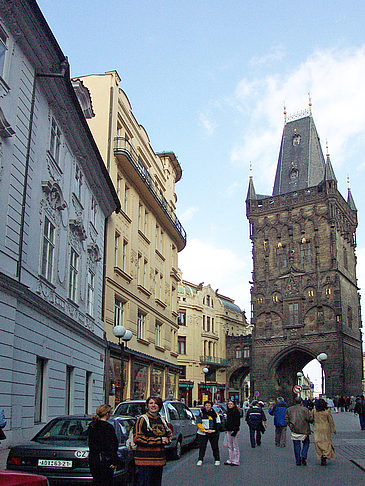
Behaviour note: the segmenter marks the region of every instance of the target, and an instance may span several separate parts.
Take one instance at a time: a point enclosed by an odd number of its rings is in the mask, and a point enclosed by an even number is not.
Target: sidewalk
[[[359,467],[365,472],[365,431],[360,430],[359,420],[358,416],[350,412],[340,412],[333,414],[336,427],[337,433],[333,440],[334,446],[337,454],[339,454],[346,458]]]

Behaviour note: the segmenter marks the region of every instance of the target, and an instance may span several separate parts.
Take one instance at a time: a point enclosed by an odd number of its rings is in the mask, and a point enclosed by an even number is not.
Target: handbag
[[[6,436],[2,428],[0,428],[0,440],[5,440],[6,438]]]

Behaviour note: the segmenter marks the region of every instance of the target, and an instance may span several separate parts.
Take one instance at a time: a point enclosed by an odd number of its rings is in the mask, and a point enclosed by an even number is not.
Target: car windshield
[[[222,412],[222,408],[221,410],[220,406],[216,405],[213,405],[213,409],[219,414],[223,413]]]
[[[114,415],[124,415],[128,416],[137,417],[145,413],[146,411],[146,406],[144,402],[137,403],[129,402],[131,403],[125,402],[124,403],[120,403],[116,408],[114,412]]]
[[[35,436],[33,440],[38,442],[51,441],[78,441],[87,444],[88,431],[88,427],[92,419],[84,418],[73,418],[62,418],[53,420],[48,424]]]

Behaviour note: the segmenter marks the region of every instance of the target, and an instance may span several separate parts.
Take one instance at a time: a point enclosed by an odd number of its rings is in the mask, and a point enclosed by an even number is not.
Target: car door
[[[179,418],[179,426],[181,431],[182,439],[183,437],[182,445],[188,445],[193,441],[192,437],[193,435],[192,414],[182,402],[174,402],[174,406],[178,412]]]

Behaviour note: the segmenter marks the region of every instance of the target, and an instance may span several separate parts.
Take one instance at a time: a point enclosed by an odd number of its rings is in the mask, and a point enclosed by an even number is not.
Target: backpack
[[[126,442],[126,446],[131,450],[135,450],[137,448],[137,444],[134,442],[134,438],[135,426],[134,427],[130,429],[129,436]],[[145,420],[147,428],[147,431],[152,431],[149,420],[148,415],[144,414],[139,417],[140,419],[141,417]],[[165,419],[161,416],[160,417],[167,433],[168,432],[170,431],[170,428]]]

